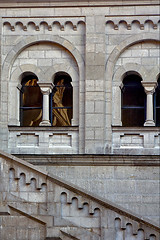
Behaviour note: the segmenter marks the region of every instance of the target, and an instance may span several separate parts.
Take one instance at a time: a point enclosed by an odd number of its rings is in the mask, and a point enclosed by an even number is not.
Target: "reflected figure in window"
[[[53,126],[70,126],[71,124],[68,114],[68,110],[67,107],[64,106],[63,102],[64,92],[66,88],[64,84],[64,79],[62,79],[58,81],[55,88],[55,92],[52,99],[53,109],[52,108],[53,120]]]
[[[42,119],[42,95],[39,87],[37,83],[37,79],[33,76],[28,76],[22,80],[21,97],[21,108],[20,106],[21,114],[21,126],[38,126]]]

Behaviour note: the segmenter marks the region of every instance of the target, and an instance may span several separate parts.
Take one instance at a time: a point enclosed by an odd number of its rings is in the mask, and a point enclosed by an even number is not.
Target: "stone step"
[[[71,239],[86,240],[90,239],[99,240],[100,236],[103,239],[114,239],[115,234],[120,235],[128,234],[131,240],[136,236],[139,238],[140,234],[144,235],[143,239],[148,240],[154,239],[159,240],[159,227],[148,220],[114,203],[81,188],[47,172],[29,163],[10,155],[0,151],[0,181],[2,186],[0,192],[0,198],[3,204],[14,210],[14,214],[12,215],[18,214],[16,218],[21,215],[26,217],[27,221],[32,220],[36,225],[38,230],[40,225],[46,239],[66,240]],[[3,214],[8,214],[8,208],[2,207],[0,212]],[[36,182],[41,187],[37,188]],[[7,216],[11,221],[12,216]],[[15,227],[17,233],[19,229]]]
[[[3,216],[10,215],[10,211],[8,206],[6,205],[2,205],[0,202],[0,216]]]

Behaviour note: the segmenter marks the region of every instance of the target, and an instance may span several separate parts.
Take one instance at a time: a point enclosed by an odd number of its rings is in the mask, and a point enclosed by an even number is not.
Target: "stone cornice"
[[[5,7],[3,8],[22,7],[52,7],[50,6],[57,7],[69,7],[92,6],[123,6],[121,5],[125,6],[132,5],[132,6],[137,5],[160,5],[160,4],[159,0],[132,0],[134,1],[128,0],[104,0],[82,0],[78,1],[72,0],[60,0],[62,1],[56,0],[45,0],[47,1],[41,0],[4,0],[0,0],[0,8]]]
[[[34,165],[39,165],[39,166],[43,165],[62,166],[147,166],[145,167],[154,166],[160,166],[160,156],[158,155],[143,155],[145,156],[139,155],[115,155],[117,154],[109,155],[90,155],[92,154],[84,155],[34,155],[30,155],[26,154],[28,155],[15,155],[18,157]]]

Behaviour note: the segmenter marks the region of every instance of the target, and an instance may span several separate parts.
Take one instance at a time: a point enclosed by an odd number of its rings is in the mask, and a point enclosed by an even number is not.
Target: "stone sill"
[[[45,126],[31,127],[14,126],[13,126],[8,126],[9,131],[20,131],[27,132],[34,131],[32,132],[47,131],[53,131],[51,132],[55,131],[53,132],[65,131],[63,132],[70,131],[78,131],[79,127],[78,129],[78,126],[75,126],[61,127]]]
[[[134,132],[133,133],[139,132],[137,133],[142,132],[148,132],[146,131],[152,132],[156,132],[160,133],[160,127],[142,126],[144,127],[130,127],[116,126],[112,126],[113,133],[114,132],[123,132],[127,133],[126,132],[130,133]]]

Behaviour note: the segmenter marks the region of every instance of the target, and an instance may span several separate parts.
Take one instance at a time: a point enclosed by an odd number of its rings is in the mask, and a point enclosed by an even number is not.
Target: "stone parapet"
[[[125,127],[127,128],[121,127],[114,127],[112,128],[113,138],[112,137],[113,144],[112,149],[112,153],[115,154],[144,155],[155,155],[159,156],[160,150],[160,133],[159,128],[151,127],[147,126],[146,127],[136,128]]]
[[[34,128],[30,127],[11,127],[10,125],[9,130],[9,136],[10,134],[8,148],[10,153],[13,154],[25,154],[28,149],[28,153],[37,154],[57,154],[61,152],[61,154],[78,154],[78,140],[79,142],[78,135],[78,128],[76,127],[61,127],[54,129],[54,127],[48,127],[42,126]]]

